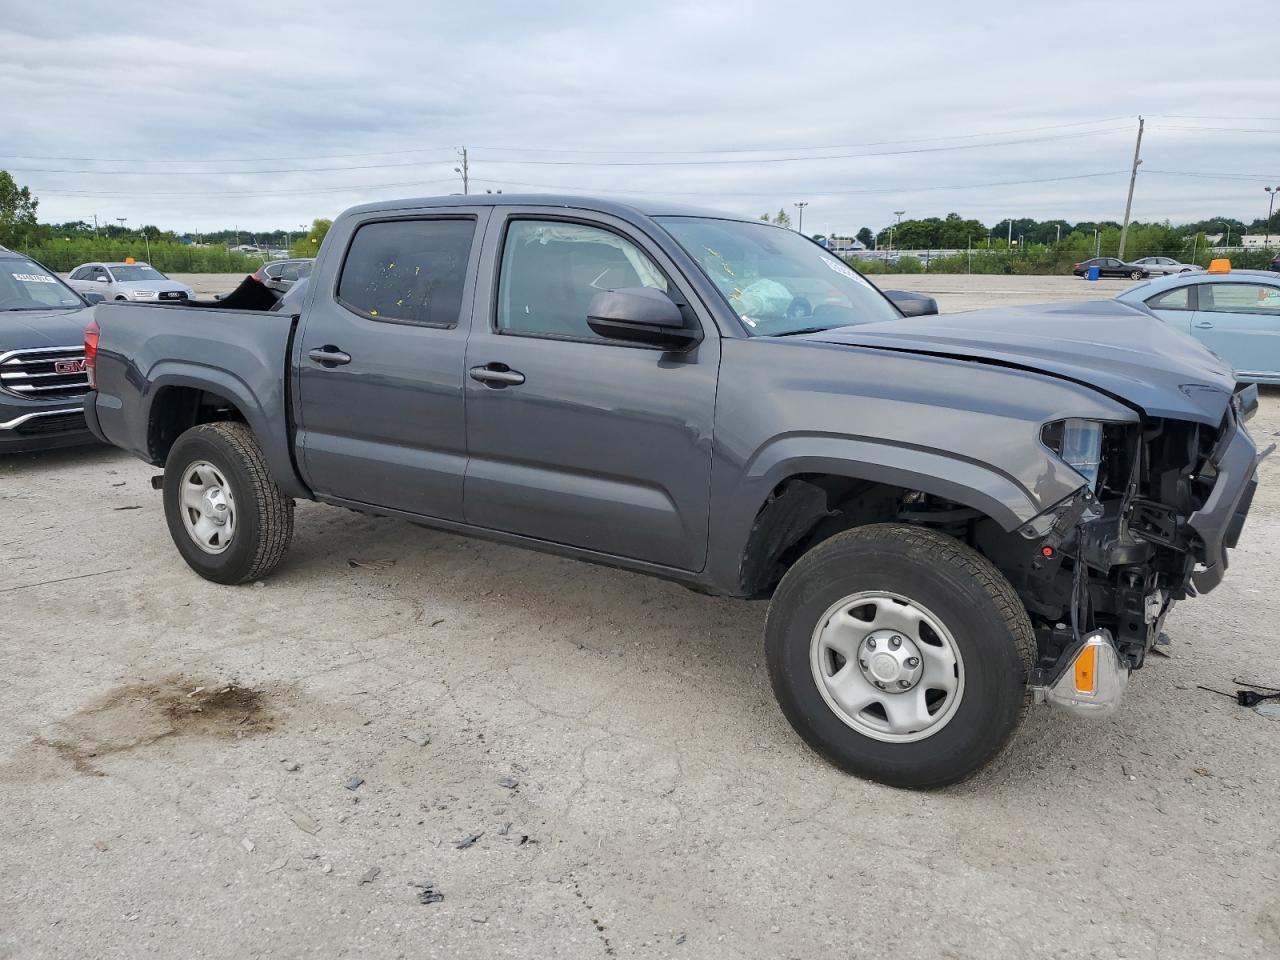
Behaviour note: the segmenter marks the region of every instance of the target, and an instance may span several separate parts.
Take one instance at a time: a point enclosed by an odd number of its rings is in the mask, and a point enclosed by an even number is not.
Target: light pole
[[[1225,238],[1223,243],[1223,247],[1226,248],[1230,246],[1230,227],[1228,223],[1222,221],[1225,231]]]
[[[1275,187],[1269,186],[1263,187],[1269,196],[1269,207],[1267,219],[1265,225],[1266,235],[1263,242],[1265,246],[1269,246],[1271,242],[1271,221],[1274,208],[1274,201],[1277,193],[1280,193],[1280,185]]]
[[[897,221],[895,229],[890,234],[890,249],[896,249],[894,242],[894,238],[896,233],[896,229],[900,227],[902,217],[906,211],[900,210],[898,211],[894,211]]]
[[[803,234],[803,210],[808,204],[807,200],[800,202],[795,202],[793,205],[798,209],[797,232]]]

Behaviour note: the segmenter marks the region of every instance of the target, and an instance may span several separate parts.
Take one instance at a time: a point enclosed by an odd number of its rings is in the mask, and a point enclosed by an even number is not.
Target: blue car
[[[1240,270],[1222,274],[1201,273],[1170,276],[1135,286],[1117,297],[1119,301],[1147,310],[1163,321],[1193,336],[1234,368],[1239,381],[1264,384],[1280,384],[1280,276],[1272,272]]]

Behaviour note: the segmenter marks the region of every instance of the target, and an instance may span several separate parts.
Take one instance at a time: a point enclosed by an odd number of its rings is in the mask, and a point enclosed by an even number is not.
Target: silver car
[[[1205,272],[1205,268],[1193,264],[1181,262],[1172,258],[1163,256],[1153,256],[1132,261],[1136,264],[1146,268],[1151,276],[1163,276],[1187,273]]]
[[[106,299],[151,302],[182,301],[195,298],[193,288],[168,278],[162,273],[146,263],[100,263],[85,264],[73,269],[67,283],[81,294],[99,293]]]

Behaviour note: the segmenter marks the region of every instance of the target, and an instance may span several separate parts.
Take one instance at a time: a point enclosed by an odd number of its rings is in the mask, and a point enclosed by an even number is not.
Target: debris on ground
[[[455,849],[463,850],[471,847],[483,836],[483,832],[470,834],[455,843]]]
[[[425,905],[442,902],[444,899],[444,894],[436,889],[433,881],[426,881],[422,882],[410,882],[410,886],[417,889],[417,898],[419,903]]]
[[[504,776],[497,781],[498,785],[505,788],[514,790],[518,787],[519,781],[513,777],[509,776]]]
[[[322,873],[327,874],[332,873],[332,864],[326,863],[321,866]]]
[[[372,866],[359,878],[358,885],[370,884],[380,873],[380,867]]]
[[[288,862],[287,858],[280,858],[274,862],[271,866],[267,868],[266,873],[272,873],[281,870],[286,866]]]
[[[365,783],[364,779],[358,776],[352,776],[346,781],[345,786],[347,790],[354,791],[356,790]]]
[[[1212,778],[1213,774],[1205,768],[1201,767],[1192,768],[1193,772],[1200,776],[1208,778]]]
[[[320,828],[319,823],[312,817],[300,808],[296,806],[290,806],[286,808],[286,812],[291,821],[300,829],[305,832],[312,835],[316,834]]]
[[[246,837],[241,839],[241,846],[246,852],[251,853],[255,851],[255,842]]]
[[[138,510],[142,509],[140,505],[127,505],[114,508],[115,511],[127,511]]]
[[[498,831],[498,836],[507,836],[509,833],[512,826],[512,822],[506,822]]]
[[[100,840],[95,840],[93,844],[96,849],[100,852],[106,852],[108,849],[108,845],[104,841]]]
[[[384,569],[394,565],[396,563],[395,559],[388,558],[371,560],[366,561],[350,558],[346,561],[349,567],[357,569],[363,568],[370,569]]]
[[[285,761],[286,764],[284,768],[286,772],[298,772],[301,768],[300,762],[292,761]]]
[[[434,627],[445,622],[445,618],[437,618],[432,621],[429,625],[430,627]]]
[[[403,734],[404,738],[415,744],[416,746],[423,747],[427,745],[431,742],[431,738],[429,734],[407,733]]]

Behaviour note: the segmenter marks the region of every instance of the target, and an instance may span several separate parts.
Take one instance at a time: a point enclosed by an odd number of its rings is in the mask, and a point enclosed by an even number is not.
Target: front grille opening
[[[13,351],[0,355],[0,389],[9,394],[35,400],[77,398],[89,391],[83,345],[63,347],[43,348]]]

